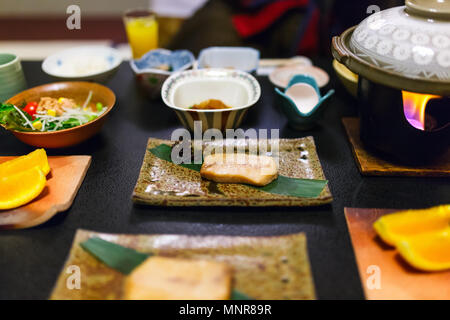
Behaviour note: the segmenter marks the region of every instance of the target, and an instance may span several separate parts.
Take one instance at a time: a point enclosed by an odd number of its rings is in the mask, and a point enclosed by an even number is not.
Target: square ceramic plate
[[[83,181],[91,162],[91,156],[50,156],[48,159],[51,170],[47,177],[46,187],[38,197],[29,203],[16,209],[6,210],[0,210],[0,229],[17,229],[28,228],[36,226],[46,222],[59,212],[69,209]],[[0,163],[16,158],[14,157],[0,157]]]
[[[402,210],[386,209],[345,208],[345,214],[359,271],[362,284],[367,299],[372,300],[423,300],[450,299],[450,271],[436,272],[424,272],[414,269],[404,261],[394,248],[387,246],[378,237],[372,225],[380,216]],[[379,281],[375,281],[377,276]],[[378,283],[379,286],[372,285]]]
[[[162,144],[173,145],[173,141],[150,138],[148,144],[141,170],[132,198],[135,203],[162,206],[315,206],[330,203],[333,198],[327,185],[318,197],[312,198],[294,197],[269,193],[241,184],[229,184],[215,183],[202,179],[198,172],[174,164],[158,158],[148,150]],[[279,173],[288,177],[310,179],[325,179],[316,151],[313,137],[306,137],[297,139],[280,139],[279,148],[280,159],[279,164]]]
[[[119,272],[108,267],[80,247],[79,243],[84,241],[91,237],[99,237],[105,240],[146,253],[196,259],[210,259],[228,263],[234,269],[234,288],[254,299],[291,299],[296,300],[315,299],[315,291],[307,251],[306,236],[302,233],[283,236],[265,237],[200,236],[172,235],[131,235],[98,233],[78,229],[69,256],[59,276],[50,299],[121,299],[123,283],[125,276]],[[68,289],[66,284],[73,272],[66,272],[70,266],[78,266],[81,270],[81,289]]]

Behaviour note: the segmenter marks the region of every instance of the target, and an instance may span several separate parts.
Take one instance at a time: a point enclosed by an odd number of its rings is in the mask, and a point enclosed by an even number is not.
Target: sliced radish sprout
[[[36,130],[33,126],[32,124],[20,109],[14,105],[13,106],[19,113],[24,119],[26,123],[27,124],[33,129],[31,130]]]

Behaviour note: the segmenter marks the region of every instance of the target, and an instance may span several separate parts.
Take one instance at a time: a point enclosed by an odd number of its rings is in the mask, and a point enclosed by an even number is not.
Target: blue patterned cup
[[[19,59],[16,55],[7,53],[0,53],[0,101],[5,101],[9,99],[9,98],[26,89],[27,87],[24,75],[21,64]]]

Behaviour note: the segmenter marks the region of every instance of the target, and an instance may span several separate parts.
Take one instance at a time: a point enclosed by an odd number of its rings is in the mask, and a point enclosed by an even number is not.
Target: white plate
[[[321,87],[325,86],[329,81],[329,76],[323,69],[313,66],[286,66],[275,69],[269,76],[269,80],[276,86],[282,88],[286,87],[293,76],[299,74],[308,75],[312,77],[316,80],[318,86]]]
[[[198,69],[207,68],[222,68],[242,70],[249,73],[254,72],[258,68],[260,52],[255,49],[247,47],[210,47],[200,51],[198,62]]]

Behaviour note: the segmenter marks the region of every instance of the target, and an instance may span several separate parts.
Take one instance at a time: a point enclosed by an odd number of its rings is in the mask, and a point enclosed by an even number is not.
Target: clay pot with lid
[[[347,30],[332,40],[332,53],[334,58],[359,76],[358,94],[361,116],[361,138],[367,147],[401,162],[419,163],[432,160],[448,150],[450,137],[450,99],[442,99],[440,106],[435,108],[433,124],[430,128],[418,128],[412,125],[409,118],[405,114],[404,92],[446,97],[450,96],[450,0],[406,0],[404,6],[392,8],[372,14],[358,25]],[[426,108],[430,109],[430,102]]]

